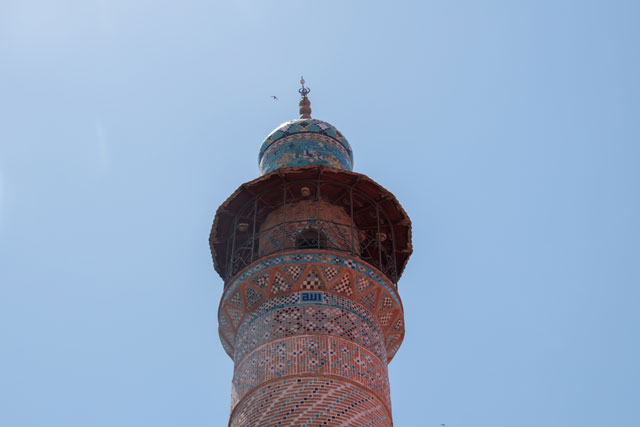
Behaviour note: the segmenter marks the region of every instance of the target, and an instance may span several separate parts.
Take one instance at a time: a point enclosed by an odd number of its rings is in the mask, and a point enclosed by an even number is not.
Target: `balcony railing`
[[[375,233],[357,230],[349,225],[326,220],[309,218],[305,220],[288,221],[255,233],[238,233],[232,248],[228,270],[230,279],[246,267],[260,258],[287,251],[311,249],[325,250],[343,253],[356,257],[376,267],[395,283],[397,275],[396,266],[392,254],[382,245],[380,233]]]
[[[239,209],[234,209],[232,224],[225,235],[219,237],[226,246],[225,279],[226,284],[243,269],[260,258],[283,252],[310,249],[325,250],[347,254],[370,264],[378,269],[396,284],[398,277],[394,227],[377,201],[356,190],[350,185],[317,179],[284,182],[259,194],[252,194],[252,199]],[[320,209],[315,214],[294,212],[297,202],[304,201],[319,201],[318,206],[339,206],[342,212],[340,221],[328,220],[326,214],[321,214]],[[283,213],[271,227],[267,222],[274,222],[273,212]]]

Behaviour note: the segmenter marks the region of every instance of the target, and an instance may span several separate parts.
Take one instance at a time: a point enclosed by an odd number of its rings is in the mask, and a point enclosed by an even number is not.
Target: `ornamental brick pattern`
[[[386,364],[373,353],[350,341],[326,335],[298,336],[272,341],[258,348],[238,363],[234,373],[232,395],[232,407],[243,397],[261,384],[287,376],[306,376],[310,374],[343,377],[371,391],[388,406],[390,406],[389,384]]]
[[[223,294],[219,314],[219,331],[226,350],[235,359],[270,340],[305,333],[331,334],[353,340],[384,358],[391,361],[404,337],[403,316],[399,297],[392,283],[372,267],[350,258],[324,251],[299,252],[265,258],[250,266],[229,285]],[[306,303],[301,300],[301,291],[322,291],[322,302]],[[296,266],[296,280],[286,272]],[[330,269],[329,275],[334,280],[327,280],[326,269]],[[256,287],[256,282],[265,283],[264,288]],[[234,350],[236,342],[240,343],[239,352]],[[251,301],[246,295],[253,295]]]
[[[391,425],[391,405],[387,364],[394,354],[389,354],[389,348],[396,350],[404,335],[401,304],[394,286],[374,268],[354,259],[325,251],[313,250],[263,258],[249,267],[229,284],[222,297],[219,314],[220,334],[235,362],[231,405],[233,414],[230,425],[256,426],[269,425]],[[311,396],[295,404],[297,397],[306,393],[306,384],[320,377],[330,379],[318,389],[309,391]],[[256,410],[257,399],[263,399],[259,405],[269,405]],[[335,407],[334,413],[325,412]]]
[[[339,131],[326,122],[309,118],[308,90],[303,87],[303,119],[285,123],[268,136],[260,150],[260,169],[264,176],[243,185],[218,209],[210,237],[214,266],[226,282],[218,311],[219,333],[223,348],[234,361],[229,427],[293,426],[352,426],[384,427],[393,426],[387,364],[393,359],[404,338],[404,314],[397,288],[397,281],[411,253],[410,219],[392,194],[365,176],[351,172],[353,157],[349,143]]]
[[[303,334],[328,334],[347,339],[364,347],[383,360],[387,359],[384,335],[375,318],[362,307],[345,298],[325,293],[298,293],[270,300],[259,309],[246,317],[239,328],[235,337],[236,347],[233,360],[240,360],[256,348],[272,340]],[[322,303],[309,303],[301,300],[304,295],[310,295],[322,300]]]
[[[239,403],[231,413],[230,427],[261,426],[294,426],[309,427],[314,426],[387,427],[392,425],[390,414],[374,395],[351,383],[328,377],[304,377],[300,378],[287,378],[274,381],[261,387]]]

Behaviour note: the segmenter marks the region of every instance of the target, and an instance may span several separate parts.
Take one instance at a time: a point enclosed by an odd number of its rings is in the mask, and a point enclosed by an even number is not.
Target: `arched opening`
[[[325,234],[314,228],[309,228],[301,232],[300,232],[296,238],[295,245],[296,249],[327,249],[327,238]]]

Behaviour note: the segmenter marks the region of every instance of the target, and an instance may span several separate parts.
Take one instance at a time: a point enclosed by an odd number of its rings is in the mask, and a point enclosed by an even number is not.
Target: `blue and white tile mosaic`
[[[334,127],[328,123],[314,119],[298,119],[282,124],[267,137],[261,147],[259,154],[259,167],[261,174],[266,174],[280,168],[320,164],[351,171],[353,167],[353,156],[351,148],[346,138]]]

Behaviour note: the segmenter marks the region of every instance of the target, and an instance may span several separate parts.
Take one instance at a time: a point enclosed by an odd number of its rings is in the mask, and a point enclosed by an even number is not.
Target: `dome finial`
[[[301,76],[300,82],[302,87],[298,91],[301,95],[302,98],[299,103],[300,109],[300,118],[305,119],[311,119],[310,113],[311,114],[310,102],[307,96],[310,91],[310,89],[304,86],[305,82],[304,78]]]

